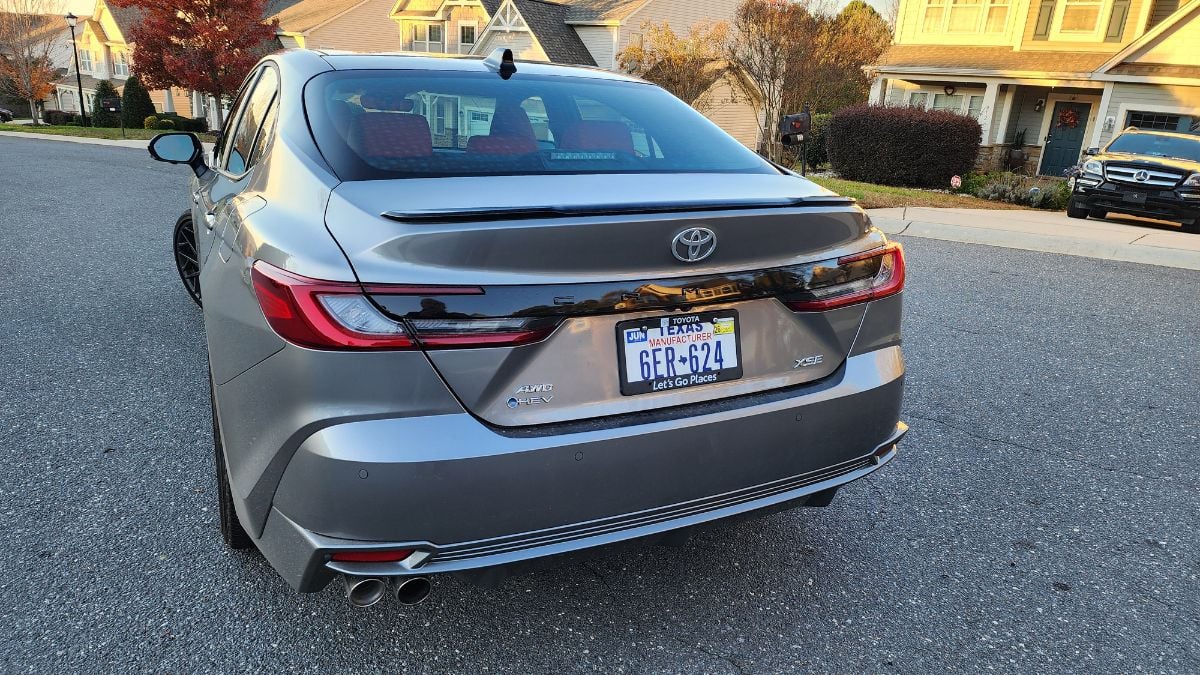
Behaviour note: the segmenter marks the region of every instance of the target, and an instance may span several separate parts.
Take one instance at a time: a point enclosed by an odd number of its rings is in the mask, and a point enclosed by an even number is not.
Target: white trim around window
[[[1064,0],[1056,8],[1049,38],[1052,41],[1103,42],[1112,8],[1112,0]],[[1086,22],[1089,18],[1093,21],[1090,28],[1086,27]]]
[[[998,35],[1006,32],[1012,12],[1013,0],[924,0],[924,5],[920,20],[919,31],[928,34],[983,34]]]
[[[458,49],[460,54],[469,54],[479,39],[479,28],[477,19],[468,21],[464,20],[459,22],[457,28]],[[470,29],[470,41],[466,41],[466,29]]]
[[[986,90],[969,89],[965,90],[958,90],[952,95],[947,95],[943,89],[914,89],[908,91],[905,100],[905,105],[933,110],[944,110],[972,116],[978,119],[981,112]]]

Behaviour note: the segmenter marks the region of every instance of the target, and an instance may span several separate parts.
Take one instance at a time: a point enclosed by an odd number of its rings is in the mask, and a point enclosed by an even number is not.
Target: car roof
[[[362,53],[325,50],[289,50],[275,57],[287,60],[290,52],[305,52],[318,55],[331,67],[336,70],[385,69],[472,72],[491,72],[481,56],[437,55],[428,55],[398,52],[394,53]],[[516,60],[518,73],[645,83],[642,79],[590,66],[564,65],[533,61]]]

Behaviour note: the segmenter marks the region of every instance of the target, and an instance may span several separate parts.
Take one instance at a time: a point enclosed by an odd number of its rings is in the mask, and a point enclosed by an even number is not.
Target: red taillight
[[[339,551],[332,554],[331,560],[342,562],[364,562],[368,563],[385,562],[397,562],[406,559],[412,554],[414,550],[357,550]]]
[[[252,267],[252,283],[261,308],[270,326],[284,339],[307,348],[338,350],[400,350],[418,348],[459,348],[520,345],[538,341],[548,336],[558,324],[544,319],[505,318],[437,319],[411,319],[405,322],[395,319],[381,311],[367,295],[443,296],[484,294],[480,287],[436,287],[385,285],[373,285],[364,289],[354,282],[334,282],[311,279],[280,269],[260,260]]]
[[[849,305],[883,298],[898,293],[903,289],[905,278],[905,263],[901,246],[894,242],[883,248],[838,258],[835,265],[814,267],[812,285],[805,295],[810,297],[785,299],[785,304],[794,311],[823,311]]]
[[[258,260],[252,268],[252,283],[265,317],[273,329],[283,338],[301,346],[318,349],[410,349],[416,347],[403,325],[388,318],[372,306],[357,283],[319,281],[291,273]],[[334,314],[340,310],[353,318],[350,322],[340,314]]]

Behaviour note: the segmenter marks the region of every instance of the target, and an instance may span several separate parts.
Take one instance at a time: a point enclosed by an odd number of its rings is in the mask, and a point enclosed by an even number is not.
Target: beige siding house
[[[298,47],[302,48],[378,52],[398,51],[402,48],[398,27],[389,19],[395,0],[301,0],[297,2],[276,2],[269,9],[269,19],[279,20],[278,39],[284,48]]]
[[[91,17],[81,17],[75,29],[80,63],[79,75],[77,79],[73,58],[69,60],[67,74],[55,82],[51,99],[46,102],[46,109],[79,113],[78,79],[82,79],[84,109],[90,114],[98,82],[109,79],[119,92],[123,91],[124,81],[129,77],[133,61],[134,46],[127,41],[126,34],[142,18],[138,9],[110,7],[104,0],[97,0]],[[186,116],[192,112],[190,93],[182,89],[150,91],[152,101],[159,112],[176,112]]]
[[[1013,162],[1009,148],[1021,140],[1028,157],[1023,169],[1047,175],[1061,175],[1063,170],[1075,164],[1085,148],[1102,145],[1127,126],[1200,132],[1200,0],[902,0],[893,44],[875,66],[871,102],[925,107],[974,115],[982,126],[983,162],[996,168]]]

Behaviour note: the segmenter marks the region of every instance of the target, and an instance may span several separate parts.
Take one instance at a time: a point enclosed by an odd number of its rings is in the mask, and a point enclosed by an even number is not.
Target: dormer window
[[[80,71],[87,73],[91,73],[93,70],[93,65],[92,52],[85,48],[78,51],[80,63]]]
[[[1011,0],[926,0],[922,23],[922,31],[928,33],[1003,33],[1007,26]]]
[[[120,77],[128,77],[129,73],[128,54],[123,51],[115,51],[113,54],[113,65],[114,75]]]

